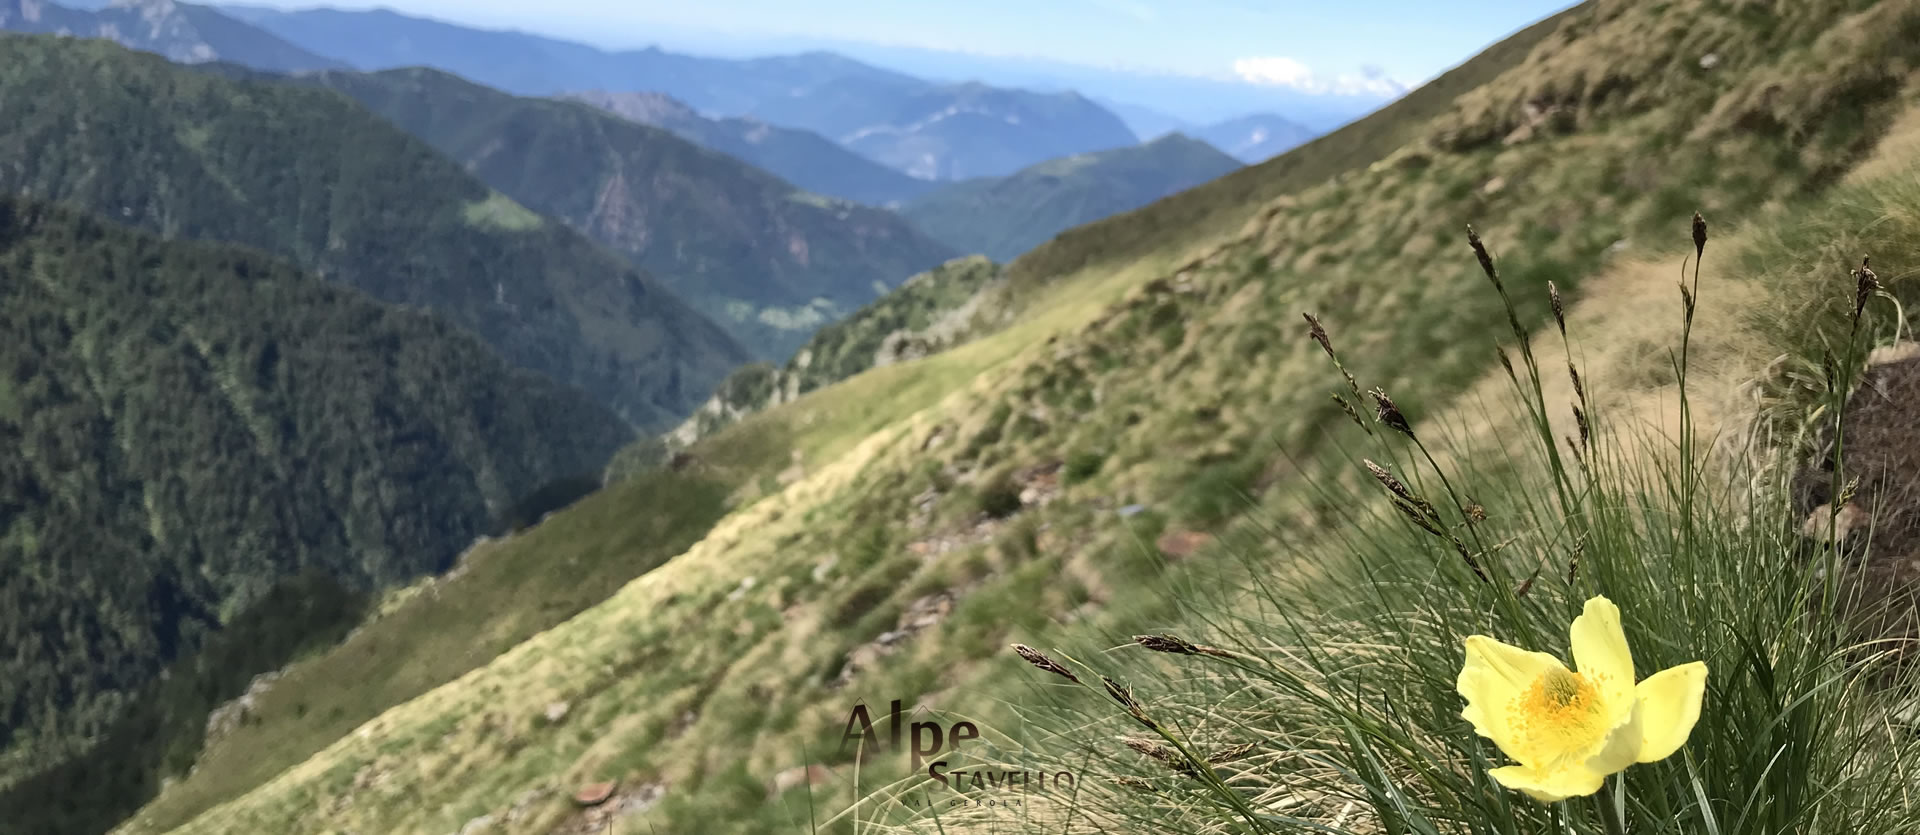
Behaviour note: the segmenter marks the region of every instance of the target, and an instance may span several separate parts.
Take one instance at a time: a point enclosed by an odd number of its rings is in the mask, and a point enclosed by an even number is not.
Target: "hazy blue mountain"
[[[110,39],[134,49],[157,53],[179,63],[228,61],[276,71],[296,71],[344,67],[344,63],[313,54],[263,30],[220,13],[209,7],[163,0],[120,0],[116,3],[82,0],[59,4],[36,0],[0,0],[0,30],[41,34],[56,34]]]
[[[1248,164],[1257,164],[1287,151],[1317,137],[1320,132],[1275,114],[1253,114],[1193,130],[1195,135]]]
[[[1008,261],[1065,230],[1139,207],[1221,176],[1242,167],[1235,159],[1199,140],[1176,133],[1142,145],[1051,160],[1005,177],[976,179],[947,185],[908,204],[903,213],[923,230],[961,251],[984,254],[997,261]]]
[[[1049,158],[1134,144],[1137,140],[1117,116],[1076,93],[1041,93],[970,83],[942,84],[874,67],[833,53],[814,52],[750,59],[721,59],[678,54],[654,48],[617,52],[520,32],[479,29],[387,11],[304,10],[285,11],[256,7],[225,7],[232,14],[303,47],[365,70],[430,65],[485,85],[521,95],[546,95],[585,90],[650,91],[667,94],[706,114],[757,118],[771,124],[814,131],[893,168],[929,180],[1003,175]]]
[[[1189,122],[1165,112],[1147,106],[1100,97],[1093,97],[1096,102],[1120,118],[1141,142],[1150,141],[1174,132],[1189,131],[1193,128]]]
[[[933,189],[937,185],[886,166],[850,150],[815,132],[776,126],[754,118],[703,116],[685,103],[659,92],[585,91],[561,96],[590,104],[627,119],[667,130],[682,138],[758,166],[810,192],[878,206],[892,206]]]

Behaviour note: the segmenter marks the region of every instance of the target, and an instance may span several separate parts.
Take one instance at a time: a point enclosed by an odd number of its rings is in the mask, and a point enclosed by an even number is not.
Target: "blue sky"
[[[1204,77],[1317,91],[1375,89],[1392,80],[1411,85],[1429,78],[1504,35],[1571,4],[1566,0],[1471,0],[1466,4],[1423,0],[867,0],[541,0],[380,0],[379,5],[459,22],[519,28],[588,41],[607,47],[664,46],[741,53],[757,51],[756,46],[859,43],[969,53],[985,57],[1025,57],[1103,69]],[[315,4],[293,0],[268,0],[285,8]],[[336,0],[333,5],[360,7],[376,4]]]

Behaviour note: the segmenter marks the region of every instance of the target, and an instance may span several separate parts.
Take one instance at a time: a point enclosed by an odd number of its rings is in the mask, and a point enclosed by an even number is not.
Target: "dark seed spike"
[[[1469,242],[1483,271],[1496,287],[1501,287],[1501,282],[1493,261],[1483,242],[1470,224],[1467,228]]]
[[[1377,412],[1376,416],[1378,421],[1403,434],[1411,439],[1415,439],[1415,435],[1410,425],[1392,400],[1382,388],[1376,387],[1370,393],[1376,402]]]
[[[1037,668],[1060,676],[1077,684],[1081,682],[1072,672],[1049,657],[1029,646],[1022,644],[1013,644],[1012,647],[1017,654],[1029,663]]]
[[[1172,635],[1136,635],[1133,639],[1138,645],[1153,651],[1173,654],[1188,655],[1198,654],[1198,647],[1191,643]]]
[[[1703,257],[1705,243],[1708,239],[1707,223],[1700,213],[1696,212],[1693,216],[1691,225],[1692,239],[1696,246],[1696,260]]]
[[[1565,338],[1567,331],[1562,298],[1554,282],[1549,280],[1548,287],[1551,310],[1561,335]]]
[[[1515,589],[1515,597],[1524,597],[1530,590],[1541,572],[1537,567],[1533,573]]]
[[[1577,403],[1572,408],[1579,433],[1582,448],[1590,447],[1590,427],[1585,413]]]
[[[1579,402],[1583,406],[1587,405],[1587,400],[1582,381],[1578,372],[1570,359],[1568,365],[1568,370],[1572,384]]]
[[[1337,357],[1331,346],[1329,337],[1320,320],[1311,313],[1302,313],[1303,316],[1310,326],[1309,336],[1320,345],[1328,356],[1337,361]]]
[[[1236,761],[1243,758],[1256,749],[1256,743],[1243,743],[1220,749],[1207,757],[1208,763],[1217,764]]]
[[[1853,316],[1856,320],[1863,312],[1866,304],[1873,296],[1881,290],[1881,285],[1875,272],[1869,267],[1870,257],[1863,257],[1861,266],[1853,272],[1856,282],[1856,302]]]

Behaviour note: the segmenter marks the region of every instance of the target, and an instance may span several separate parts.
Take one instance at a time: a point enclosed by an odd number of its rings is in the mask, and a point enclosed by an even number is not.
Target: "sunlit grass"
[[[1066,826],[1045,831],[1518,833],[1523,832],[1823,833],[1904,832],[1920,826],[1920,804],[1909,792],[1920,771],[1920,733],[1914,712],[1920,679],[1891,663],[1901,641],[1864,641],[1841,614],[1857,592],[1833,550],[1804,539],[1784,481],[1711,481],[1710,448],[1691,433],[1624,431],[1593,405],[1606,395],[1584,385],[1590,435],[1562,438],[1536,417],[1556,406],[1540,398],[1544,375],[1562,376],[1557,340],[1548,335],[1510,349],[1518,372],[1497,425],[1537,427],[1529,443],[1486,444],[1460,451],[1439,471],[1411,435],[1380,428],[1355,442],[1354,455],[1386,462],[1396,477],[1357,491],[1348,482],[1326,482],[1339,521],[1311,534],[1274,531],[1280,554],[1247,550],[1237,568],[1186,577],[1173,630],[1183,641],[1149,640],[1114,651],[1090,645],[1053,653],[1079,686],[1052,672],[1035,672],[1048,692],[1030,715],[1049,732],[1048,767],[1081,767],[1087,778]],[[1595,594],[1620,604],[1640,675],[1699,659],[1711,670],[1702,718],[1678,756],[1628,770],[1596,796],[1543,805],[1494,783],[1485,772],[1510,761],[1459,716],[1464,702],[1455,690],[1466,635],[1481,634],[1567,658],[1565,626]],[[1676,392],[1685,394],[1685,322],[1677,293],[1669,308],[1684,337],[1672,353]],[[1828,346],[1849,369],[1863,361],[1868,341]],[[1308,559],[1322,568],[1308,583],[1271,565]],[[1422,441],[1444,447],[1457,440],[1443,436]],[[1575,332],[1578,342],[1609,337]]]

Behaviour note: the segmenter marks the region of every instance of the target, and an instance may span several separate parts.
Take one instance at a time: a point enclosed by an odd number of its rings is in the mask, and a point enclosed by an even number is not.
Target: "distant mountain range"
[[[305,49],[365,70],[428,65],[510,93],[541,96],[589,90],[644,90],[668,94],[704,114],[756,118],[771,124],[813,131],[904,173],[929,180],[1004,175],[1049,158],[1135,144],[1138,140],[1117,116],[1076,93],[1038,93],[973,83],[941,84],[867,65],[838,55],[821,52],[742,60],[697,57],[650,49],[616,52],[519,32],[483,30],[391,12],[320,9],[289,11],[231,5],[223,10]]]
[[[80,1],[57,5],[43,0],[0,0],[0,29],[26,33],[67,35],[111,39],[135,49],[154,52],[180,63],[230,61],[269,70],[294,71],[347,67],[343,62],[316,55],[208,7],[161,0],[124,0],[118,3]]]
[[[1142,145],[1051,160],[1004,177],[977,179],[946,185],[909,203],[902,212],[927,233],[965,252],[985,254],[997,261],[1008,261],[1069,228],[1125,212],[1240,169],[1240,162],[1202,141],[1175,133]]]
[[[890,206],[932,190],[938,184],[914,177],[873,161],[814,132],[772,125],[758,119],[734,117],[710,118],[699,114],[694,108],[663,93],[588,91],[563,96],[596,106],[626,119],[662,128],[687,140],[758,166],[808,191],[877,206]]]
[[[1317,137],[1319,132],[1280,116],[1272,114],[1254,114],[1191,130],[1193,135],[1249,164],[1257,164],[1301,145]]]
[[[562,220],[650,271],[680,296],[725,326],[763,359],[785,359],[818,327],[859,308],[911,276],[949,259],[957,253],[918,231],[893,212],[817,197],[730,157],[698,147],[666,131],[624,119],[582,103],[507,95],[437,70],[409,69],[375,73],[325,72],[292,80],[336,89],[451,157],[498,191],[534,211]]]

